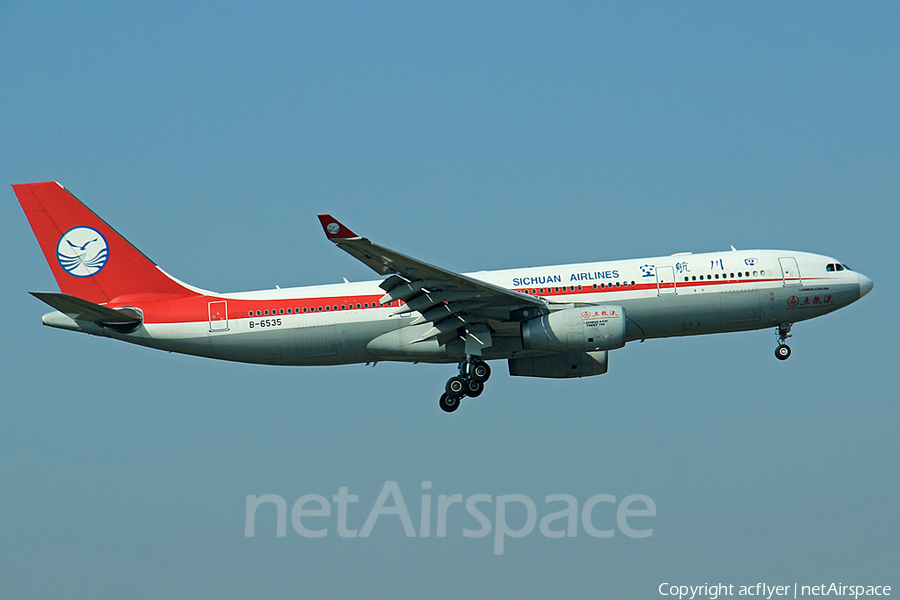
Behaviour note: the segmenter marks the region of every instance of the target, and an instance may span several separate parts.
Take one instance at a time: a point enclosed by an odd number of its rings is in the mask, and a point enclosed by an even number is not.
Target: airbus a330
[[[487,360],[506,360],[511,376],[562,378],[593,376],[608,372],[608,353],[629,342],[657,338],[777,328],[776,358],[786,360],[792,352],[786,342],[794,323],[821,316],[853,303],[873,289],[873,281],[834,258],[805,252],[773,250],[730,251],[459,274],[403,255],[360,236],[330,215],[318,215],[327,239],[376,272],[382,280],[222,294],[196,288],[167,274],[58,183],[46,182],[13,186],[61,292],[32,292],[56,311],[43,316],[44,325],[101,336],[168,351],[233,361],[278,365],[331,365],[385,361],[456,363],[460,371],[446,382],[439,404],[447,413],[456,410],[464,397],[479,397],[492,371]]]

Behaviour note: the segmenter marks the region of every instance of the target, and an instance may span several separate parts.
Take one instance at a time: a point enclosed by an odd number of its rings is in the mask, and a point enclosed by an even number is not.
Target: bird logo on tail
[[[108,263],[109,253],[107,241],[100,232],[90,227],[82,226],[70,229],[60,238],[57,248],[57,258],[60,265],[68,274],[77,277],[89,277],[98,273]]]

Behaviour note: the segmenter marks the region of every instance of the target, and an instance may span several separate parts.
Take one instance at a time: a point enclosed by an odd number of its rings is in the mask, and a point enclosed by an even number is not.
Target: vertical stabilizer
[[[169,297],[196,295],[195,291],[167,275],[135,247],[57,182],[12,185],[57,282],[62,292],[98,304],[106,303],[124,297],[141,297],[147,300]]]

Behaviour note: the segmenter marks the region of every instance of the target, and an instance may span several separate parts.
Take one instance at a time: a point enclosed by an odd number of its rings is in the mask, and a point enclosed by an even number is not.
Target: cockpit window
[[[836,265],[836,270],[839,271],[843,271],[844,269],[843,265],[839,264]]]
[[[829,272],[834,272],[835,270],[835,265],[833,264],[828,264],[826,267],[826,271]]]
[[[844,264],[839,265],[839,267],[843,267],[843,268],[849,271],[852,271],[852,269],[848,266]]]

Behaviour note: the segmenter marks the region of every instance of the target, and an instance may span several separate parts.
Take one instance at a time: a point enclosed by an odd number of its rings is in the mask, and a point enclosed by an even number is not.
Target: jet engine
[[[597,305],[593,306],[566,309],[550,313],[522,323],[522,340],[524,349],[529,350],[560,352],[588,352],[621,348],[625,345],[625,311],[621,306]]]

